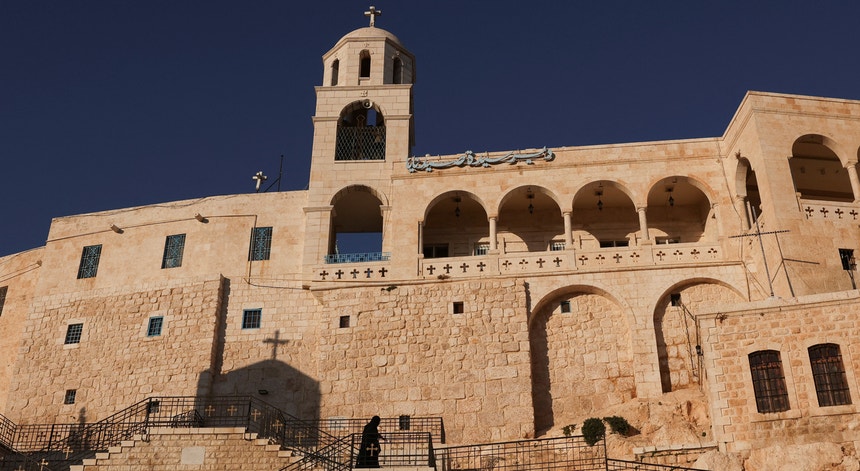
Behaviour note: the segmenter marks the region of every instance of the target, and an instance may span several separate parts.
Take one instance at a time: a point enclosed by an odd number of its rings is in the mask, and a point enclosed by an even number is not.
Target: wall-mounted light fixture
[[[208,219],[203,216],[199,213],[196,213],[194,217],[196,220],[202,223],[204,223],[208,222]]]
[[[116,233],[121,234],[124,232],[121,228],[114,224],[110,224],[110,229]]]
[[[535,197],[534,193],[533,193],[530,188],[531,187],[527,188],[527,194],[526,194],[528,201],[529,199],[528,212],[533,215],[534,210],[534,206],[532,202],[532,201]]]

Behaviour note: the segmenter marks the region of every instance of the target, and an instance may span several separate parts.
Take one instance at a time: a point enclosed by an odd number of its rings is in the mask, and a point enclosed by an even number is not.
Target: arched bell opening
[[[386,130],[384,117],[377,104],[370,100],[360,100],[347,105],[341,113],[337,123],[337,138],[335,154],[335,161],[378,160],[385,160],[386,140]]]

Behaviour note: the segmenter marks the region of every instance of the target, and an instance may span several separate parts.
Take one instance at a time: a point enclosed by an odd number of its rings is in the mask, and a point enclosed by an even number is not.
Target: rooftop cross
[[[260,188],[262,182],[263,182],[268,179],[267,178],[263,173],[262,171],[259,171],[251,178],[256,181],[256,191],[259,192]]]
[[[382,11],[380,10],[376,10],[375,6],[370,6],[368,11],[364,12],[364,15],[370,18],[370,21],[369,26],[371,27],[375,27],[375,18],[382,15]]]

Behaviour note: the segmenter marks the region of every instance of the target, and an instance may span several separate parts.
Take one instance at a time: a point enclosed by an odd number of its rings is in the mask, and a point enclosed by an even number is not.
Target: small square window
[[[339,327],[342,328],[346,328],[350,327],[350,316],[346,315],[344,316],[340,316],[339,321]]]
[[[76,390],[74,389],[69,389],[71,390],[66,390],[64,397],[64,402],[62,402],[66,405],[75,404],[76,398]]]
[[[171,235],[166,238],[162,264],[162,269],[180,267],[182,263],[186,234],[179,234],[177,235]]]
[[[461,301],[457,302],[453,302],[453,314],[463,314],[464,312],[464,303]]]
[[[564,313],[570,313],[571,311],[571,302],[568,300],[563,300],[565,301],[561,301],[560,306],[561,312]]]
[[[102,246],[100,245],[94,245],[92,246],[85,246],[82,251],[81,259],[77,276],[78,279],[91,278],[96,276],[98,268]]]
[[[150,337],[160,336],[162,332],[163,322],[163,316],[156,316],[151,318],[150,316],[147,331],[147,336]]]
[[[680,306],[681,306],[681,294],[679,293],[674,293],[670,294],[670,305],[675,307]]]
[[[270,256],[272,237],[272,227],[256,227],[252,229],[251,239],[249,260],[256,261],[269,260]]]
[[[260,328],[261,324],[261,309],[249,309],[249,310],[243,310],[242,329],[256,329]]]
[[[67,330],[65,339],[64,344],[79,344],[81,339],[83,326],[82,322],[77,324],[71,324],[67,326]]]
[[[0,315],[2,315],[3,307],[4,307],[8,289],[8,286],[2,286],[4,287],[0,287]]]

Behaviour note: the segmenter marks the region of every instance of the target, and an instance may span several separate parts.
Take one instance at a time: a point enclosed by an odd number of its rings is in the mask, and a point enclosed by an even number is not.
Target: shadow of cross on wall
[[[272,344],[272,353],[271,360],[277,360],[278,351],[279,345],[285,345],[290,342],[287,340],[280,340],[279,335],[280,337],[280,331],[275,329],[274,338],[268,338],[263,340],[263,343],[268,343]]]

